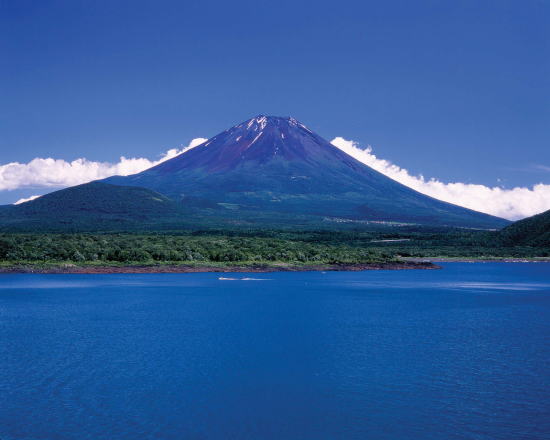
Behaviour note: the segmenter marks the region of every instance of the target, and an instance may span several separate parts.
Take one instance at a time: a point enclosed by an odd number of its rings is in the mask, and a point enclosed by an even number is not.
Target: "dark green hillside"
[[[550,210],[542,213],[516,222],[508,226],[501,231],[500,235],[505,244],[512,245],[538,246],[545,247],[550,247]]]
[[[47,194],[33,201],[14,206],[5,206],[0,208],[0,230],[68,231],[83,230],[103,230],[145,228],[165,222],[182,223],[186,215],[179,205],[159,193],[143,188],[112,185],[100,182],[92,182]]]
[[[312,229],[338,231],[353,230],[377,230],[381,228],[402,228],[402,224],[384,216],[375,222],[292,212],[273,212],[257,199],[255,209],[248,209],[239,204],[217,202],[188,194],[177,202],[155,191],[146,188],[113,184],[98,181],[65,189],[48,194],[29,202],[18,205],[0,206],[0,232],[128,232],[206,230],[240,231],[253,230],[257,233],[273,229],[303,231]],[[399,210],[399,205],[393,206],[388,204],[386,212]],[[433,215],[437,216],[436,208]]]

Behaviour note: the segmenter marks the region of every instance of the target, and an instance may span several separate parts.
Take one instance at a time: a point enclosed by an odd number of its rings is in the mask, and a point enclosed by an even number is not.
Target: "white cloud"
[[[406,170],[374,155],[370,146],[365,149],[360,148],[356,142],[337,137],[332,140],[332,144],[369,166],[395,180],[420,192],[438,199],[512,220],[530,216],[550,209],[550,185],[538,184],[531,188],[519,187],[509,189],[473,184],[457,183],[447,183],[434,179],[425,179],[422,175],[416,176],[412,175]],[[46,158],[36,158],[25,164],[16,162],[0,165],[0,191],[36,187],[67,187],[115,175],[128,175],[140,172],[176,156],[205,142],[205,138],[195,138],[188,146],[167,150],[159,160],[153,161],[146,158],[129,158],[123,157],[116,163],[90,161],[84,158],[77,159],[71,162],[60,159]],[[19,199],[16,204],[23,203],[37,197]]]
[[[33,195],[27,198],[22,198],[13,203],[15,205],[16,205],[28,202],[36,199],[42,196],[39,195]]]
[[[11,190],[28,187],[62,187],[71,186],[115,175],[128,175],[137,173],[174,157],[206,141],[204,138],[196,138],[191,141],[189,145],[180,149],[174,148],[166,151],[158,161],[152,161],[146,158],[129,158],[123,157],[116,163],[90,161],[84,158],[80,158],[70,162],[61,159],[45,158],[36,158],[27,163],[12,162],[4,165],[0,165],[0,190]]]
[[[370,146],[365,149],[360,148],[357,143],[337,136],[331,143],[358,160],[387,176],[426,195],[472,209],[508,219],[515,220],[536,214],[550,209],[550,185],[536,184],[532,188],[518,187],[507,189],[499,187],[492,187],[476,184],[467,184],[458,182],[452,183],[447,183],[434,179],[425,179],[422,175],[416,176],[412,175],[406,170],[386,160],[377,158],[373,153]]]

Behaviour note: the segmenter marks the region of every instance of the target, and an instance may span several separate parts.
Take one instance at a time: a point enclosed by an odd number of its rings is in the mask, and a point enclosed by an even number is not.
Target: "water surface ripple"
[[[550,263],[446,263],[443,270],[285,273],[228,275],[236,280],[219,280],[220,274],[56,275],[0,275],[0,440],[127,439],[392,439],[511,439],[550,439]]]

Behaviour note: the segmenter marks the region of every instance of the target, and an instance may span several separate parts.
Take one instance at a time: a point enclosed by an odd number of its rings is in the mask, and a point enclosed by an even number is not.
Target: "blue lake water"
[[[254,280],[218,280],[219,274],[68,275],[0,275],[0,440],[125,439],[331,439],[512,439],[549,439],[550,431],[550,263],[448,263],[443,270],[245,274],[220,275]]]

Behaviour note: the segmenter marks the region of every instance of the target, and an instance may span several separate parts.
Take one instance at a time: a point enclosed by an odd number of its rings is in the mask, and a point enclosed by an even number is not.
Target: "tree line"
[[[261,237],[169,235],[159,234],[2,234],[0,238],[0,261],[9,262],[108,262],[131,263],[166,262],[214,262],[218,263],[243,262],[287,262],[310,263],[358,263],[387,261],[392,257],[388,254],[361,247],[356,247],[344,244],[317,243],[277,238]]]

